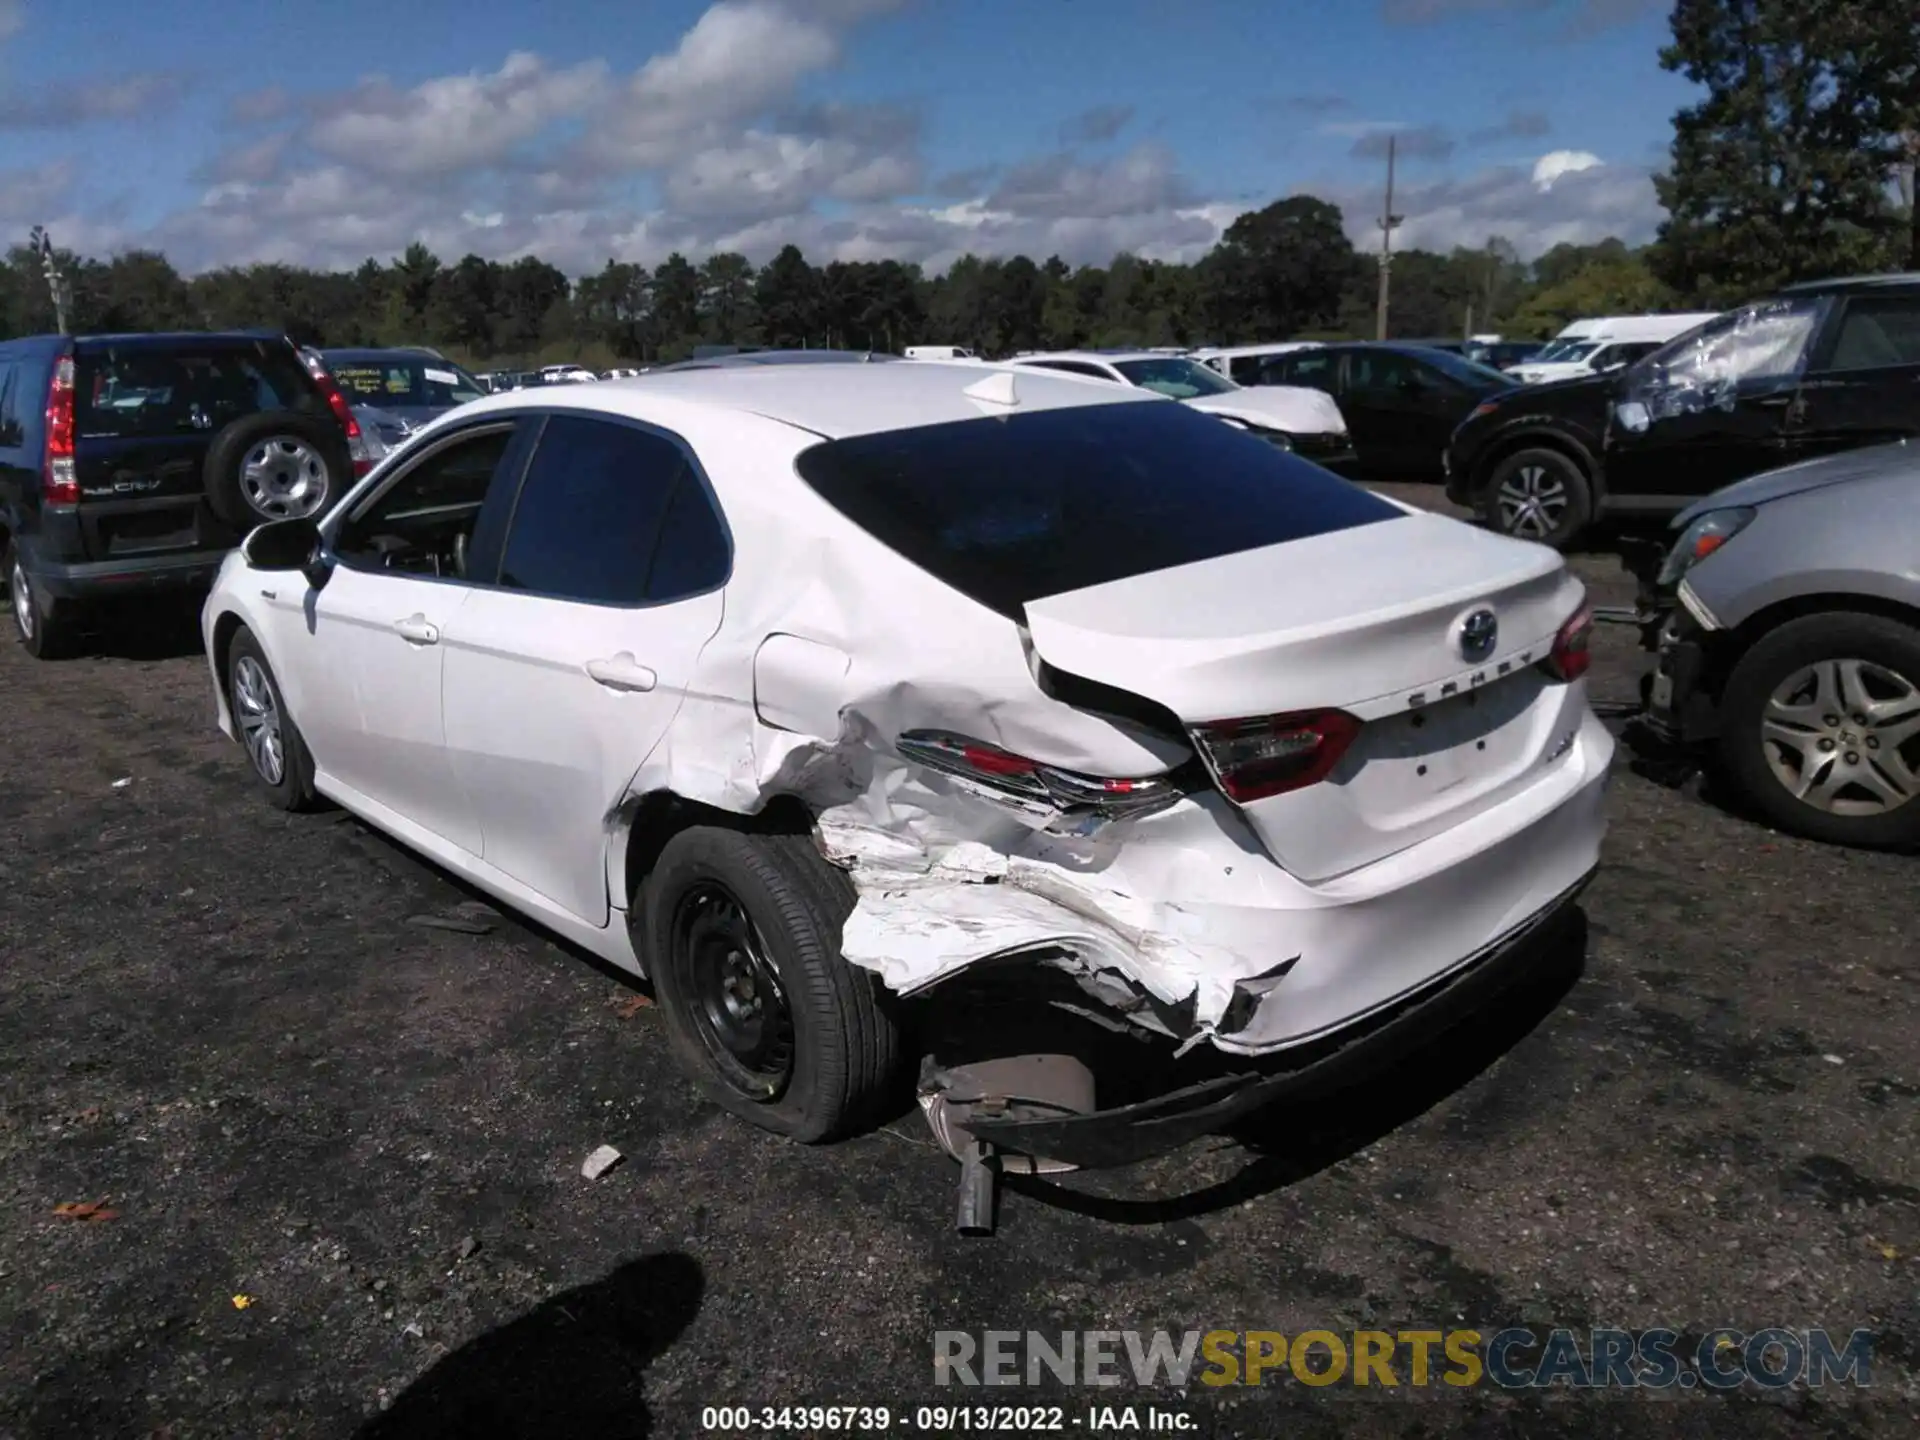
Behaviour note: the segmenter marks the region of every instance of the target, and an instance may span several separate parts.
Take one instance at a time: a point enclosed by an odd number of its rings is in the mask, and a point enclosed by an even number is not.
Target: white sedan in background
[[[1115,1108],[1140,1066],[1092,1074],[1071,1106],[1022,1110],[1048,1072],[1033,1056],[945,1052],[942,1028],[969,984],[1017,983],[1052,1052],[1083,1027],[1173,1066],[1251,1056],[1297,1079],[1307,1057],[1363,1033],[1396,1054],[1485,978],[1520,969],[1597,864],[1612,740],[1589,709],[1584,592],[1555,552],[1393,506],[1259,439],[1147,392],[1003,366],[906,364],[718,367],[492,396],[418,432],[324,518],[263,526],[225,563],[203,615],[221,729],[243,743],[264,794],[291,811],[332,800],[590,952],[653,982],[679,1057],[715,1101],[769,1129],[813,1141],[889,1114],[922,1046],[935,1057],[940,1120],[1012,1154],[1082,1163],[1190,1139],[1268,1097],[1249,1066],[1164,1096],[1156,1129]]]
[[[1220,418],[1320,464],[1337,467],[1355,458],[1344,417],[1332,396],[1313,388],[1286,386],[1242,387],[1195,358],[1147,350],[1143,351],[1065,351],[1022,356],[1005,363],[1019,367],[1048,370],[1146,389]]]

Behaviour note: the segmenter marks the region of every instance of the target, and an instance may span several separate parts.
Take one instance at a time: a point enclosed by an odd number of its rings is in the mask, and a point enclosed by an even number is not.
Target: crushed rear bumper
[[[1017,1106],[997,1120],[976,1111],[964,1119],[967,1130],[977,1139],[1004,1150],[1092,1168],[1134,1163],[1220,1131],[1260,1109],[1342,1089],[1362,1080],[1472,1016],[1513,983],[1539,970],[1541,958],[1570,933],[1564,926],[1576,901],[1592,877],[1592,872],[1432,984],[1311,1047],[1311,1058],[1289,1051],[1289,1068],[1277,1073],[1256,1069],[1214,1078],[1152,1099],[1114,1109],[1062,1117],[1057,1112],[1022,1114]]]

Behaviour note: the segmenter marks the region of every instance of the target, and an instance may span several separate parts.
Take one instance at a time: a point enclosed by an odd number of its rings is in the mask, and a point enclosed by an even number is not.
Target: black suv
[[[1809,282],[1728,312],[1612,374],[1520,389],[1480,403],[1453,434],[1446,457],[1448,498],[1476,509],[1491,526],[1513,535],[1564,547],[1601,516],[1671,515],[1699,497],[1750,475],[1819,456],[1920,434],[1920,273]]]
[[[140,592],[205,588],[224,556],[250,529],[266,520],[317,515],[366,468],[366,450],[349,406],[330,378],[309,368],[288,338],[263,332],[30,337],[0,343],[0,566],[5,570],[16,627],[28,652],[47,659],[76,649],[95,602]]]

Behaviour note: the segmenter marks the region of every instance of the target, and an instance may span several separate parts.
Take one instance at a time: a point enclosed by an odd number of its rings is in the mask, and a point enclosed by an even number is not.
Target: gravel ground
[[[1312,1329],[1544,1326],[1879,1330],[1874,1387],[1771,1396],[1522,1400],[1494,1391],[1204,1390],[1118,1396],[1185,1415],[1199,1434],[1407,1432],[1429,1435],[1915,1433],[1920,1371],[1920,1026],[1914,1025],[1920,904],[1909,859],[1826,850],[1759,829],[1622,749],[1606,866],[1586,898],[1587,942],[1477,1023],[1341,1100],[1272,1120],[1259,1144],[1209,1143],[1134,1170],[1008,1193],[995,1240],[953,1234],[954,1170],[913,1114],[852,1143],[809,1151],[763,1135],[703,1104],[670,1063],[659,1013],[594,963],[487,909],[450,880],[344,816],[283,817],[252,795],[243,756],[213,731],[207,678],[190,632],[158,615],[109,654],[48,666],[0,644],[0,994],[0,1436],[697,1434],[703,1403],[884,1405],[980,1398],[931,1384],[935,1329]],[[1640,666],[1628,630],[1598,640],[1597,694],[1630,699]],[[1601,601],[1625,604],[1631,588],[1609,557],[1577,559]],[[603,1142],[627,1159],[594,1183],[579,1166]],[[106,1205],[110,1220],[57,1214],[71,1203]],[[1086,1391],[1054,1396],[1084,1419]]]

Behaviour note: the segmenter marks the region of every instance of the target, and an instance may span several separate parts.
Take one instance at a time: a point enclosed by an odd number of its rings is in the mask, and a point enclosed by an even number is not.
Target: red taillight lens
[[[362,476],[371,470],[373,462],[357,418],[353,415],[350,403],[337,382],[314,357],[303,356],[307,367],[330,410],[340,424],[347,439],[355,475]]]
[[[1215,779],[1229,798],[1238,803],[1247,803],[1316,784],[1328,776],[1359,734],[1363,722],[1343,711],[1331,710],[1221,721],[1195,727],[1192,732]]]
[[[60,357],[55,365],[49,387],[46,411],[46,447],[42,486],[44,502],[54,505],[76,505],[80,497],[75,464],[75,367],[72,355]]]
[[[1029,814],[1094,813],[1109,819],[1143,815],[1171,804],[1185,792],[1173,777],[1112,778],[1092,776],[1052,767],[984,742],[940,731],[911,731],[901,735],[895,743],[903,756],[926,767],[969,782],[975,793],[990,794]]]
[[[1590,642],[1593,624],[1593,614],[1590,606],[1583,605],[1561,628],[1555,637],[1546,665],[1550,673],[1563,682],[1570,682],[1584,676],[1589,670],[1591,661]]]

